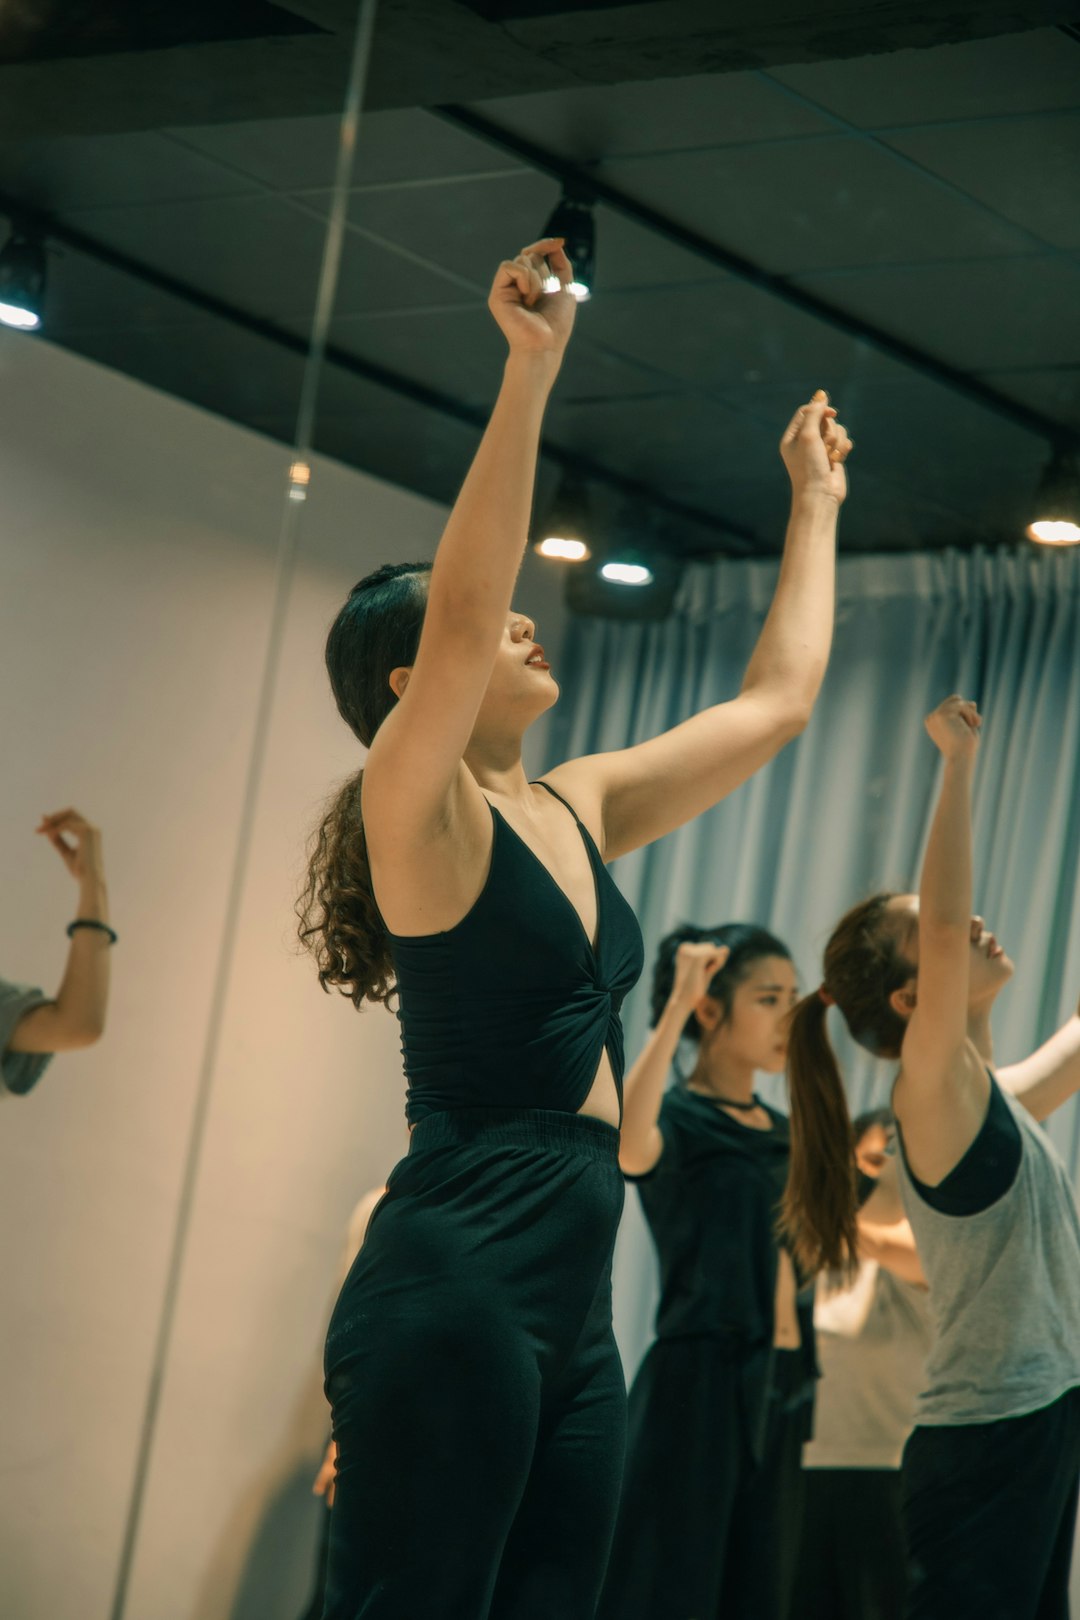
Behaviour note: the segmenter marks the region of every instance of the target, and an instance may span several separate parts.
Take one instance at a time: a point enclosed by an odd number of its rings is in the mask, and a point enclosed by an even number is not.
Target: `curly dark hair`
[[[365,1000],[388,1005],[396,988],[387,932],[374,898],[361,806],[363,770],[346,779],[329,803],[309,845],[307,881],[297,903],[300,940],[315,958],[321,987],[328,992],[333,985],[359,1009]],[[388,679],[394,669],[415,663],[426,609],[431,563],[408,563],[383,566],[354,586],[329,631],[324,658],[339,713],[365,748],[397,701]]]

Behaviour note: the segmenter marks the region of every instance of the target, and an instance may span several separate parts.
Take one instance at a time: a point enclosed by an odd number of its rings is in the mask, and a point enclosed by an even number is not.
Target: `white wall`
[[[0,802],[0,974],[56,987],[73,899],[68,875],[32,832],[40,811],[73,802],[103,826],[116,928],[115,989],[108,1036],[95,1050],[59,1059],[30,1098],[5,1100],[0,1127],[0,1614],[24,1620],[105,1620],[110,1611],[204,1050],[268,627],[287,450],[39,341],[0,332],[0,721],[6,789]],[[307,1591],[320,1512],[308,1489],[327,1426],[318,1373],[322,1330],[348,1212],[359,1194],[382,1178],[404,1145],[396,1021],[321,995],[309,964],[294,951],[292,907],[306,834],[329,783],[355,767],[358,752],[331,706],[320,659],[325,627],[350,584],[378,562],[432,551],[445,515],[439,507],[351,470],[317,459],[288,621],[220,1044],[214,1060],[207,1127],[126,1612],[131,1620],[293,1620]],[[557,574],[530,559],[517,598],[556,655],[564,627]]]

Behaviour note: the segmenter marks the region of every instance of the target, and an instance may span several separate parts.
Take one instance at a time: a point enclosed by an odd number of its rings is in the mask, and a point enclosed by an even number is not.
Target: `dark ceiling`
[[[1039,4],[833,6],[762,0],[749,16],[704,0],[633,6],[382,0],[347,218],[345,251],[315,429],[315,448],[443,501],[453,498],[498,379],[501,341],[482,305],[495,261],[539,233],[566,179],[590,181],[597,194],[598,275],[549,416],[545,495],[562,463],[589,473],[600,522],[640,527],[673,552],[774,551],[782,533],[783,485],[775,444],[790,408],[819,384],[829,387],[858,445],[843,544],[860,551],[1016,542],[1050,446],[1080,441],[1080,4]],[[292,440],[327,219],[355,8],[339,1],[189,8],[184,42],[153,33],[176,8],[116,1],[90,8],[100,25],[88,47],[85,6],[23,5],[18,36],[0,21],[0,211],[46,227],[52,245],[46,338],[279,439]]]

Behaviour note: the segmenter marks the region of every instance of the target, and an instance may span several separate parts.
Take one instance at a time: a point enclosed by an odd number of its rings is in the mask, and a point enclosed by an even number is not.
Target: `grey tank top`
[[[931,1207],[914,1184],[900,1137],[899,1174],[903,1199],[929,1286],[933,1337],[926,1370],[926,1385],[916,1405],[915,1423],[926,1426],[965,1425],[1021,1416],[1049,1405],[1080,1383],[1080,1215],[1066,1170],[1049,1139],[1026,1109],[992,1079],[1019,1128],[1022,1154],[1013,1184],[988,1207],[972,1215],[947,1215]]]
[[[927,1291],[899,1279],[873,1261],[863,1260],[853,1284],[840,1289],[819,1277],[813,1313],[820,1375],[815,1398],[813,1439],[803,1447],[803,1468],[850,1469],[899,1469],[903,1447],[912,1429],[917,1398],[925,1382],[925,1365],[932,1334]]]

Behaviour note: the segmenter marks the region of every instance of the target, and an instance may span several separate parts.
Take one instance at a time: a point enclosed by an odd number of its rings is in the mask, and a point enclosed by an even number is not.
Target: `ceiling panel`
[[[233,174],[195,152],[188,151],[160,132],[34,139],[0,142],[0,186],[50,212],[69,213],[81,209],[112,205],[134,206],[145,203],[240,195],[258,189],[248,180]]]
[[[589,312],[589,332],[617,353],[696,388],[722,395],[765,379],[788,378],[795,397],[818,386],[832,386],[856,364],[858,345],[851,339],[781,303],[756,288],[731,277],[720,277],[713,285],[681,287],[661,298],[646,290],[618,293],[594,299]]]
[[[504,173],[520,170],[521,164],[422,109],[363,113],[353,178],[356,186],[403,184],[418,178],[433,181],[469,174]],[[279,192],[327,187],[333,180],[340,130],[339,116],[316,117],[261,120],[184,128],[175,132],[190,146],[218,162],[227,163]]]
[[[704,75],[613,86],[593,86],[483,101],[474,108],[496,123],[552,151],[580,162],[604,161],[619,157],[791,138],[829,132],[828,119],[800,104],[760,73],[733,73],[722,75]]]
[[[1080,110],[1031,118],[1013,118],[890,134],[888,144],[1050,245],[1080,251]],[[1076,102],[1080,107],[1080,52],[1078,48]]]
[[[837,115],[867,129],[1075,107],[1080,67],[1080,46],[1059,29],[1043,28],[972,42],[802,66],[771,68],[768,77],[797,91]]]
[[[1080,430],[1080,363],[1035,369],[1019,368],[984,373],[984,379],[990,386],[1065,425]]]
[[[603,175],[630,195],[773,272],[1018,254],[1033,250],[1029,236],[946,191],[870,142],[841,135],[778,146],[753,146],[666,157],[622,161],[605,166]]]
[[[976,371],[1012,366],[1036,367],[1080,362],[1080,266],[1066,258],[1044,256],[966,264],[921,266],[800,276],[797,281],[822,297],[961,369]]]

